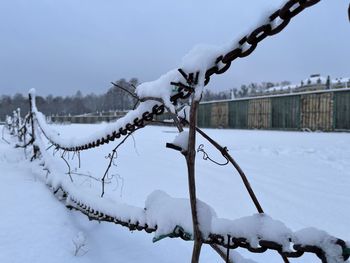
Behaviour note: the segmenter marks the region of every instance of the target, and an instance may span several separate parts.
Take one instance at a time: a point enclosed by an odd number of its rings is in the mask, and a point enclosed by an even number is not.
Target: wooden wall
[[[227,128],[228,128],[228,104],[227,102],[223,102],[221,103],[213,103],[211,108],[210,121],[210,127]]]
[[[237,101],[232,101],[228,102],[229,113],[228,120],[228,127],[231,128],[236,128],[240,129],[249,127],[248,126],[248,108],[249,100],[241,100]]]
[[[288,95],[274,96],[259,98],[251,98],[211,103],[204,103],[200,104],[198,122],[199,127],[226,128],[255,129],[280,129],[295,130],[306,129],[316,131],[350,130],[350,89],[337,90],[309,93],[296,93]]]
[[[333,129],[333,93],[324,93],[322,94],[309,94],[301,96],[301,128],[305,129],[309,129],[315,131],[315,130],[330,131]]]
[[[272,119],[271,128],[276,129],[300,129],[300,98],[297,96],[286,96],[284,97],[275,97],[271,98],[272,106]]]
[[[338,130],[350,130],[350,92],[336,92],[338,93],[334,93],[334,107],[333,105],[334,111],[334,128]]]
[[[261,99],[249,100],[248,107],[248,128],[253,129],[267,129],[272,126],[271,125],[271,100],[269,98],[265,98]]]

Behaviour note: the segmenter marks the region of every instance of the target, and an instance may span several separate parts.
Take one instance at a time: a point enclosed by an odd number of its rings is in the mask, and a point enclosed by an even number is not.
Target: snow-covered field
[[[106,223],[89,222],[87,218],[77,212],[67,210],[63,204],[56,199],[44,183],[45,172],[41,168],[38,162],[31,163],[24,158],[23,150],[14,148],[0,141],[0,166],[1,170],[0,191],[0,262],[190,262],[192,243],[176,239],[165,239],[152,244],[153,235],[138,231],[132,233],[120,226]],[[267,131],[221,130],[209,129],[205,131],[228,149],[246,173],[266,213],[283,222],[294,231],[311,226],[325,230],[330,234],[350,241],[350,233],[349,229],[350,215],[349,205],[350,201],[350,133],[310,133]],[[184,159],[178,152],[165,148],[165,142],[172,142],[176,134],[175,128],[153,126],[137,131],[134,136],[121,146],[112,169],[114,176],[112,183],[107,185],[106,197],[144,208],[148,194],[159,188],[174,197],[188,197],[187,175]],[[204,161],[199,153],[197,157],[197,188],[198,198],[213,207],[219,217],[234,219],[257,213],[238,175],[231,166],[220,167],[208,161]],[[109,161],[105,157],[119,142],[115,142],[81,153],[81,168],[77,172],[101,178]],[[54,127],[62,133],[76,136],[92,133],[101,127],[96,125],[63,125]],[[252,254],[244,250],[238,250],[244,257],[253,259],[258,262],[281,262],[281,258],[275,253]],[[98,193],[102,190],[94,180],[78,175],[73,175],[81,188],[89,188]],[[219,262],[219,258],[208,246],[204,246],[200,262]],[[210,157],[220,162],[225,160],[198,135],[198,145],[202,143]],[[314,256],[306,255],[290,262],[320,262]],[[85,244],[75,256],[75,243]],[[77,167],[78,162],[76,156],[70,163],[73,169]],[[55,161],[64,166],[63,162],[56,153]]]

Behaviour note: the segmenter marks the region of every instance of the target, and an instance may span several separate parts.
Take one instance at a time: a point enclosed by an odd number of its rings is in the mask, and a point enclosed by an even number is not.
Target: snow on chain
[[[32,112],[34,113],[41,128],[44,132],[46,137],[52,142],[66,149],[78,147],[85,145],[97,140],[105,137],[122,128],[125,128],[126,124],[131,123],[137,118],[141,119],[144,112],[152,112],[152,108],[156,105],[159,105],[159,102],[151,100],[141,102],[135,110],[131,110],[123,117],[113,122],[107,124],[104,128],[99,131],[87,136],[78,137],[63,137],[46,123],[45,116],[37,109],[35,101],[36,92],[35,89],[28,90],[32,100]],[[188,54],[184,56],[181,67],[187,72],[195,72],[199,71],[201,73],[199,78],[200,82],[196,90],[196,98],[199,99],[202,93],[204,85],[204,72],[214,65],[216,58],[222,54],[226,53],[229,49],[230,45],[220,47],[205,45],[198,45],[191,50]],[[156,80],[140,84],[136,89],[137,96],[141,99],[149,97],[161,99],[166,107],[172,112],[176,112],[174,106],[171,102],[170,99],[174,92],[174,87],[170,82],[180,82],[184,80],[177,69],[173,69]]]
[[[54,189],[63,189],[68,195],[65,203],[74,207],[78,202],[92,208],[96,211],[130,224],[138,224],[142,226],[146,225],[150,228],[155,229],[155,235],[153,240],[157,241],[174,233],[179,227],[192,238],[193,236],[193,228],[190,204],[189,200],[184,198],[174,198],[160,190],[156,190],[148,196],[145,202],[145,207],[141,208],[103,198],[85,190],[81,190],[70,181],[67,175],[56,166],[52,156],[47,153],[38,128],[36,128],[37,135],[35,143],[39,147],[42,154],[44,167],[50,171],[47,177],[46,183]],[[341,247],[335,243],[337,239],[323,231],[313,228],[309,228],[303,229],[294,233],[280,221],[276,220],[265,214],[256,214],[233,220],[220,218],[217,217],[214,209],[202,201],[198,200],[198,213],[200,229],[204,239],[207,240],[212,234],[224,237],[228,236],[246,239],[252,247],[259,247],[259,240],[267,240],[275,242],[282,245],[283,251],[288,252],[293,251],[292,244],[298,244],[302,246],[317,246],[323,250],[329,263],[333,263],[344,262]],[[243,262],[252,262],[241,259],[239,254],[232,254]]]

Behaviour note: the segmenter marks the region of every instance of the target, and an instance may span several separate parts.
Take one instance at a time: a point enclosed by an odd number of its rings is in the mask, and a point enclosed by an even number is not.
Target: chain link
[[[297,258],[302,256],[306,253],[311,253],[316,255],[320,259],[322,263],[326,263],[328,262],[326,254],[324,250],[317,246],[296,244],[290,243],[294,251],[283,251],[283,245],[273,241],[260,239],[258,243],[259,247],[252,246],[246,238],[230,236],[225,237],[221,235],[211,233],[207,239],[203,240],[204,243],[209,244],[214,244],[230,249],[244,248],[253,253],[263,253],[269,250],[273,250],[288,258]],[[90,220],[104,221],[114,223],[128,228],[132,231],[136,230],[141,231],[145,231],[148,233],[156,232],[158,225],[150,226],[146,223],[141,224],[139,221],[133,222],[130,220],[123,220],[113,216],[108,215],[95,209],[81,201],[77,200],[73,196],[68,194],[64,189],[61,188],[54,191],[55,195],[60,189],[62,191],[64,200],[69,196],[69,203],[71,203],[68,208],[77,210],[88,216]],[[346,253],[347,249],[346,242],[340,239],[335,239],[334,244],[338,245],[344,252],[342,256],[344,261],[348,260],[350,255]],[[190,240],[187,234],[180,230],[169,233],[169,237],[176,238],[181,238],[184,240]]]
[[[288,258],[297,258],[303,256],[304,253],[311,253],[316,255],[320,259],[322,263],[326,263],[328,262],[325,251],[321,248],[317,246],[294,244],[291,243],[291,247],[293,247],[294,251],[283,251],[283,245],[273,241],[267,240],[258,240],[259,247],[252,246],[246,238],[230,236],[225,238],[224,236],[211,233],[204,243],[208,244],[215,244],[230,249],[243,248],[253,253],[263,253],[269,250],[273,250]],[[78,210],[87,216],[92,220],[102,221],[114,223],[128,228],[132,231],[136,230],[140,231],[145,230],[148,234],[157,231],[157,225],[153,226],[150,226],[146,223],[142,224],[138,221],[134,222],[130,220],[122,220],[116,217],[111,216],[99,211],[84,203],[75,199],[74,197],[70,195],[61,188],[64,197],[70,196],[70,203],[74,204],[74,206],[70,205],[69,208]],[[169,234],[169,237],[180,238],[184,240],[189,240],[188,235],[181,231],[178,230]],[[337,239],[333,242],[340,247],[344,251],[348,249],[344,240]],[[349,259],[349,254],[344,252],[342,258],[343,257],[344,262]]]
[[[301,257],[305,253],[312,253],[316,255],[323,263],[328,263],[325,251],[321,248],[317,246],[304,245],[298,244],[293,244],[294,251],[283,251],[283,245],[273,241],[265,240],[259,240],[259,247],[251,246],[247,239],[238,237],[231,237],[229,241],[223,235],[210,234],[208,240],[204,243],[212,244],[216,244],[230,249],[243,248],[253,253],[263,253],[269,250],[274,250],[283,256],[290,258],[294,258]],[[339,239],[334,240],[334,244],[338,245],[345,252],[347,248],[345,241]],[[349,255],[347,253],[343,253],[343,258],[344,262],[349,259]]]
[[[256,48],[259,43],[269,36],[272,36],[281,32],[289,23],[292,18],[307,8],[317,4],[321,0],[288,0],[283,7],[279,9],[272,13],[269,17],[268,23],[260,25],[249,34],[243,37],[238,43],[237,47],[222,56],[218,57],[215,63],[216,65],[206,71],[205,76],[205,85],[209,84],[210,78],[213,74],[221,74],[228,70],[231,64],[235,59],[249,56]],[[224,65],[223,70],[219,70],[219,66],[218,65],[221,61]]]

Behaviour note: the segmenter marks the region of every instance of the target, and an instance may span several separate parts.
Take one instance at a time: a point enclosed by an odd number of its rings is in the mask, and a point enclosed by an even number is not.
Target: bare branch
[[[210,158],[206,151],[204,149],[204,145],[202,144],[201,143],[197,149],[198,154],[200,152],[204,153],[203,154],[203,160],[208,160],[220,166],[224,166],[228,164],[229,162],[229,161],[225,156],[223,157],[227,160],[226,161],[225,163],[220,163]]]
[[[195,180],[195,158],[196,152],[195,148],[196,138],[196,130],[195,130],[197,110],[199,103],[198,101],[192,100],[190,111],[189,133],[188,146],[187,151],[185,155],[188,172],[188,183],[190,199],[192,218],[194,233],[194,243],[192,257],[192,263],[198,263],[200,255],[202,244],[202,234],[199,227],[199,223],[197,211],[196,185]]]
[[[210,245],[219,256],[225,261],[227,262],[225,263],[235,263],[230,259],[231,258],[227,259],[227,253],[226,255],[222,248],[217,245],[213,244],[210,244]]]
[[[63,151],[62,155],[61,153],[61,158],[63,159],[66,164],[68,168],[68,173],[67,173],[69,176],[72,183],[73,181],[71,174],[71,169],[70,165],[67,160],[66,160],[64,156],[66,152],[67,151]]]
[[[86,177],[95,181],[100,182],[101,182],[101,180],[92,176],[88,174],[73,172],[70,173],[78,176],[85,177]]]
[[[245,174],[241,168],[238,164],[228,152],[228,149],[225,147],[223,147],[219,144],[213,139],[199,128],[197,127],[196,126],[196,131],[208,141],[217,149],[218,149],[223,156],[233,165],[239,174],[251,198],[256,208],[259,213],[264,213],[264,212],[252,188]]]
[[[16,144],[15,147],[18,148],[25,148],[34,143],[34,139],[33,138],[27,143],[26,143],[23,145]]]
[[[133,132],[128,133],[124,138],[112,151],[108,156],[109,162],[105,172],[101,180],[102,184],[102,190],[101,197],[103,197],[105,192],[105,179],[114,161],[114,159],[117,153],[117,149],[129,138],[132,134],[133,133],[139,129],[140,128],[136,128]]]
[[[130,95],[137,100],[139,100],[138,96],[131,92],[127,89],[113,82],[111,82],[112,85],[119,88],[124,91],[128,93]]]

